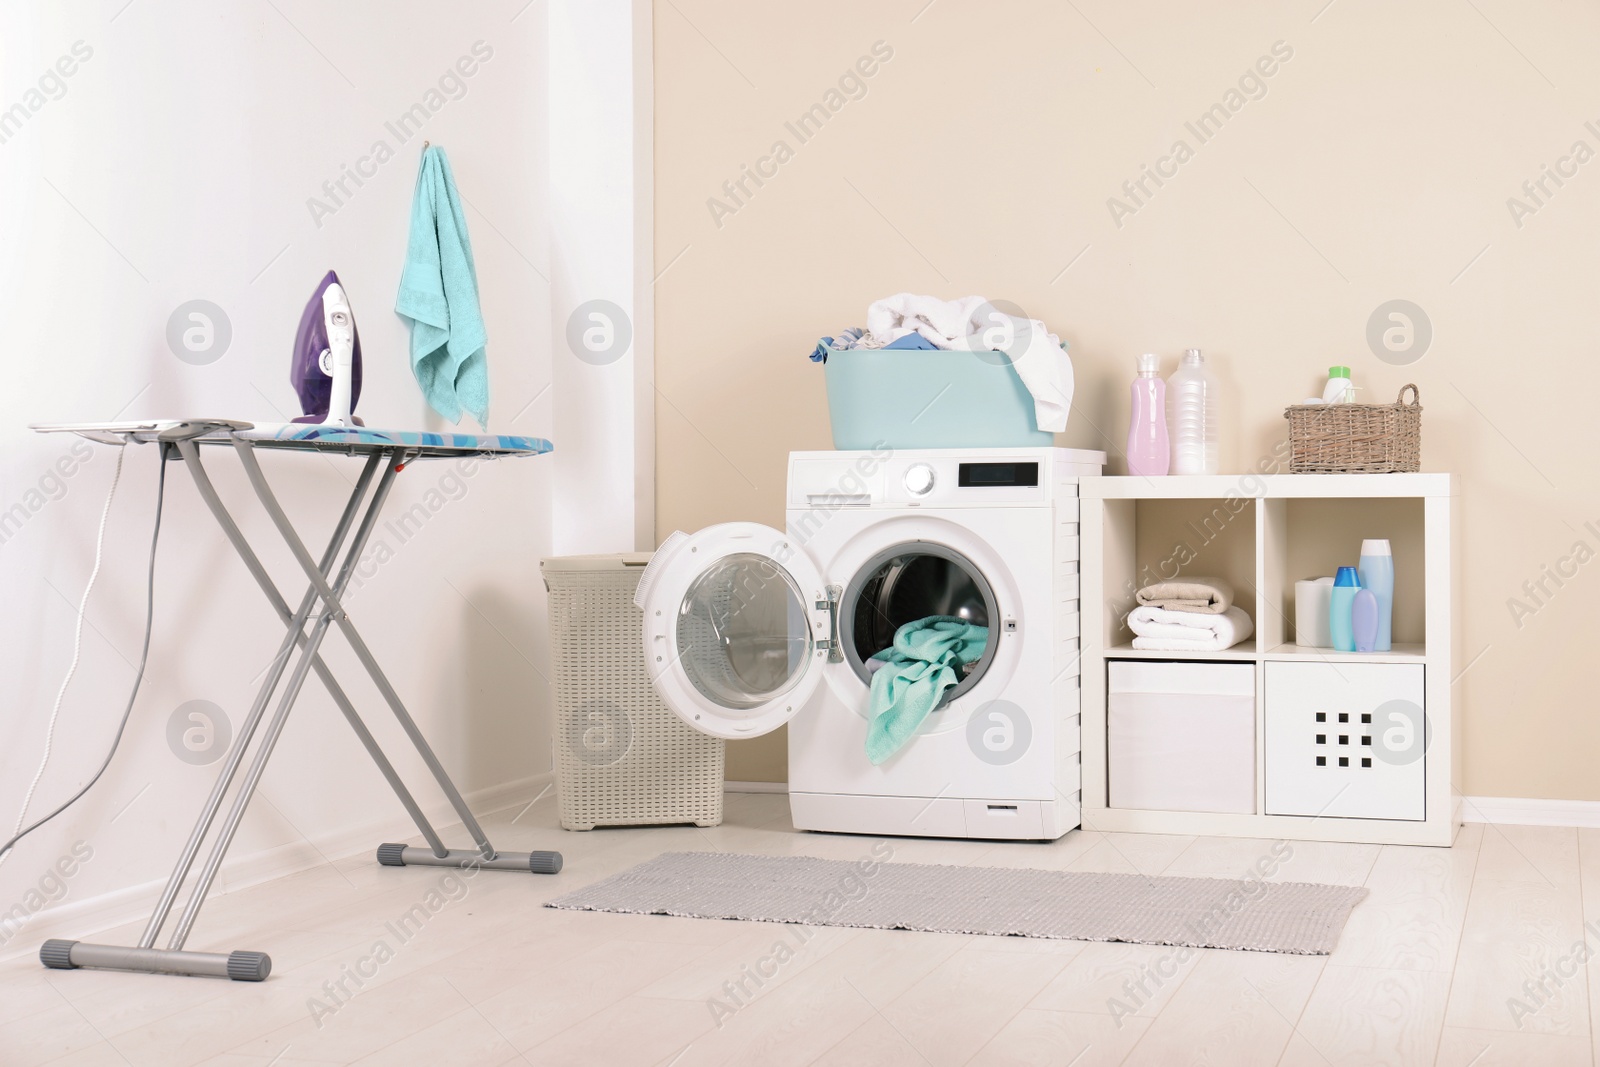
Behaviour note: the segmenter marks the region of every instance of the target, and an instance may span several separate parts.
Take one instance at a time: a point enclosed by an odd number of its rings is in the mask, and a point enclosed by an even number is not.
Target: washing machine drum
[[[933,616],[957,617],[987,628],[996,614],[993,590],[977,566],[956,551],[935,545],[902,545],[876,556],[864,566],[846,594],[846,616],[852,627],[847,643],[847,656],[863,679],[871,675],[865,664],[874,654],[892,646],[896,631],[907,623]],[[967,667],[965,689],[986,669],[994,647],[992,640],[985,658]]]

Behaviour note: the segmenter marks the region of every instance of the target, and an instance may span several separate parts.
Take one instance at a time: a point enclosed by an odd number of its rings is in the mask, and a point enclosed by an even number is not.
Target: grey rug
[[[1352,909],[1368,894],[1365,888],[1317,884],[896,863],[702,852],[669,853],[547,903],[548,908],[938,932],[1236,949],[1312,955],[1330,953]]]

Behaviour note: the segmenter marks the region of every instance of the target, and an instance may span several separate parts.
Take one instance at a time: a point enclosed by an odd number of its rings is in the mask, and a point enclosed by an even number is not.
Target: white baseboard
[[[226,858],[212,894],[222,894],[310,869],[333,860],[365,852],[374,853],[378,844],[388,841],[409,841],[417,836],[415,826],[403,817],[377,820],[310,839]],[[0,961],[35,953],[42,941],[54,937],[82,939],[111,928],[148,918],[167,880],[165,875],[159,879],[81,899],[66,899],[39,912],[13,936],[0,944]],[[481,819],[492,812],[528,803],[554,783],[554,772],[545,772],[464,795],[468,807]],[[452,808],[443,800],[424,813],[452,847],[471,847]],[[188,898],[180,895],[174,914]]]
[[[789,791],[787,783],[775,782],[732,781],[724,781],[724,792],[745,793],[785,794]]]
[[[1600,801],[1582,801],[1523,798],[1462,797],[1462,820],[1468,823],[1515,824],[1524,825],[1590,828],[1600,828]]]

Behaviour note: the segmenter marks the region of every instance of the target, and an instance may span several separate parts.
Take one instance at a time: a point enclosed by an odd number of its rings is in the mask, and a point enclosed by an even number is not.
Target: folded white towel
[[[1135,634],[1133,648],[1143,650],[1184,651],[1222,651],[1248,638],[1253,634],[1253,622],[1241,608],[1233,606],[1221,615],[1169,610],[1150,606],[1140,606],[1128,614],[1127,624]]]
[[[1000,311],[981,296],[969,296],[952,301],[904,292],[869,305],[866,329],[876,348],[915,332],[939,348],[966,351],[1005,351],[1034,400],[1036,424],[1041,431],[1062,432],[1066,427],[1074,389],[1072,363],[1059,341],[1039,320],[1018,318]]]

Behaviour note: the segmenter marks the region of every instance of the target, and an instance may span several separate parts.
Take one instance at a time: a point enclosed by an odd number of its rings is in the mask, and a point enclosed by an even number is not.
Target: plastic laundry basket
[[[1053,445],[1054,434],[1037,429],[1032,398],[1005,353],[938,350],[855,349],[830,351],[824,368],[834,447],[839,450],[1001,447],[1047,447]]]
[[[632,597],[651,554],[553,557],[540,562],[549,597],[555,700],[555,744],[561,825],[571,831],[603,826],[684,823],[713,827],[723,820],[724,741],[692,730],[666,708],[646,675],[642,647],[643,618]]]

